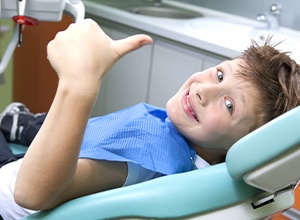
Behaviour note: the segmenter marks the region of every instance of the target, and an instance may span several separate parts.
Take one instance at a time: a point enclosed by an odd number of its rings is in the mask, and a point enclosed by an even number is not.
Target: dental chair
[[[159,178],[135,185],[115,189],[82,197],[65,203],[51,210],[39,212],[25,218],[25,220],[42,219],[48,220],[58,219],[86,220],[107,219],[199,219],[212,220],[221,219],[240,220],[269,219],[294,205],[294,189],[300,177],[300,137],[299,133],[300,111],[300,105],[249,134],[234,144],[226,156],[226,162],[206,168]],[[19,152],[23,150],[21,146],[11,144],[12,149]]]
[[[69,201],[51,210],[38,212],[23,219],[28,220],[36,219],[53,220],[70,219],[75,220],[118,219],[202,219],[209,220],[221,219],[240,220],[269,219],[294,205],[294,189],[300,177],[300,139],[298,122],[300,122],[300,107],[297,107],[247,135],[232,146],[226,157],[226,162],[206,168],[159,178],[142,183],[86,196]],[[0,17],[7,17],[29,15],[38,20],[59,21],[64,10],[74,15],[76,21],[84,18],[84,8],[80,0],[29,0],[27,7],[24,1],[0,0]],[[16,27],[15,33],[0,63],[0,75],[3,71],[15,48],[20,42],[20,27]],[[10,144],[12,151],[17,154],[26,152],[27,148],[16,144]]]

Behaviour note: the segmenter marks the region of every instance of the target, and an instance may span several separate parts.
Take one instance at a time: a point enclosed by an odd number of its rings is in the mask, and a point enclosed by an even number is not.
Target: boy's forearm
[[[60,84],[58,87],[56,95],[45,121],[41,129],[29,148],[22,163],[19,173],[16,185],[17,193],[22,191],[22,197],[24,192],[28,192],[32,201],[35,201],[35,194],[38,198],[35,202],[40,203],[47,198],[54,198],[58,195],[70,185],[77,166],[78,156],[83,136],[88,119],[98,92],[83,92],[73,88]],[[51,186],[47,187],[51,179]],[[27,198],[22,198],[22,200]]]
[[[67,30],[57,34],[54,40],[49,43],[47,49],[48,58],[52,66],[57,73],[59,78],[59,85],[52,105],[41,129],[32,143],[22,163],[17,179],[15,191],[15,198],[19,204],[30,209],[33,207],[43,208],[52,207],[58,204],[54,200],[58,197],[62,197],[63,192],[71,185],[80,184],[80,175],[74,175],[77,170],[78,156],[86,125],[99,91],[101,82],[105,74],[116,61],[127,53],[139,48],[145,44],[151,44],[152,40],[149,36],[143,35],[138,35],[126,38],[118,41],[114,41],[108,37],[94,21],[88,19],[80,23],[70,25]],[[76,191],[73,195],[77,196]]]

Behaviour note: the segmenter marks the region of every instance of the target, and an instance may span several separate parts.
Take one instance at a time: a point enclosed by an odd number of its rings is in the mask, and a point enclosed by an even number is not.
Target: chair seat
[[[26,152],[28,148],[29,147],[18,144],[13,143],[9,143],[9,146],[14,154],[21,154],[26,153]]]

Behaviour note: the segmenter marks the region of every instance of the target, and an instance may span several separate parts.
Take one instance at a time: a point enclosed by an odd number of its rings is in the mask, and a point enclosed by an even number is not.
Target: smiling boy
[[[217,66],[191,76],[167,103],[166,110],[145,104],[140,104],[103,117],[88,119],[99,91],[102,80],[108,70],[120,57],[146,44],[152,43],[151,38],[145,35],[134,36],[118,41],[114,41],[107,37],[95,22],[89,19],[80,23],[71,25],[66,31],[58,33],[48,46],[48,57],[51,64],[58,74],[59,82],[56,95],[48,114],[39,132],[30,146],[23,160],[11,163],[0,169],[0,214],[8,218],[19,218],[34,212],[23,208],[34,210],[47,210],[71,199],[109,189],[137,183],[164,175],[189,171],[195,168],[194,163],[200,168],[223,161],[226,153],[233,143],[255,129],[281,114],[300,104],[299,77],[300,67],[289,56],[274,49],[266,43],[262,46],[253,43],[239,58],[224,62]]]
[[[198,155],[199,155],[211,164],[224,159],[227,151],[235,142],[249,132],[255,117],[255,107],[258,93],[256,88],[248,82],[238,76],[238,71],[241,69],[240,64],[244,61],[240,59],[224,62],[217,66],[194,74],[186,81],[180,89],[168,102],[166,107],[168,116],[178,131],[186,137],[194,146]],[[202,148],[212,150],[203,152]]]

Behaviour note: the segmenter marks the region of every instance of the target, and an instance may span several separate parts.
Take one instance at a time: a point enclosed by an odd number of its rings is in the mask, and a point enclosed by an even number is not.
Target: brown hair
[[[257,98],[258,104],[255,110],[257,112],[255,121],[250,130],[251,131],[261,126],[269,121],[293,108],[300,104],[300,66],[289,56],[287,52],[282,52],[274,48],[279,44],[270,45],[272,37],[269,37],[264,44],[260,46],[257,42],[253,41],[250,47],[246,50],[238,57],[244,61],[238,74],[243,78],[253,84],[257,89],[259,95]]]

